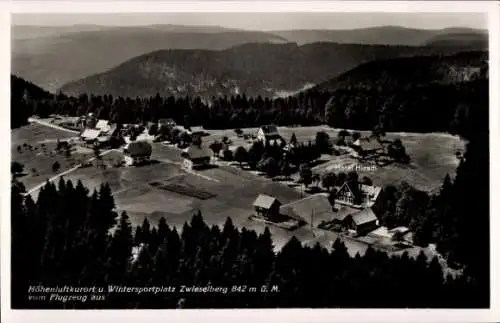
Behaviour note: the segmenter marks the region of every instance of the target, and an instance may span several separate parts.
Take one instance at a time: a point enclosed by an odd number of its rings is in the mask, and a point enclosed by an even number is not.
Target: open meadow
[[[11,131],[11,160],[20,163],[24,166],[24,174],[18,178],[26,187],[28,190],[32,187],[43,182],[57,174],[72,168],[82,161],[92,157],[94,153],[89,149],[74,146],[68,154],[64,151],[56,152],[57,140],[64,141],[75,139],[75,134],[33,123]],[[59,165],[56,171],[53,166],[56,161]]]

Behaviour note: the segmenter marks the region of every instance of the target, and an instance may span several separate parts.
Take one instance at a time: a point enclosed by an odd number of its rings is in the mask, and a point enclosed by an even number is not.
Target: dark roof
[[[334,219],[341,221],[344,221],[348,216],[356,213],[359,212],[359,209],[357,209],[347,206],[342,206],[339,211],[335,212],[334,215]]]
[[[279,201],[274,197],[262,194],[259,194],[259,195],[256,199],[253,204],[253,206],[267,209],[271,208],[273,204],[277,202],[279,203]]]
[[[357,213],[351,215],[351,216],[353,220],[356,225],[359,225],[375,221],[378,219],[371,208],[367,208],[362,210]]]
[[[278,131],[276,126],[274,125],[265,125],[260,128],[263,130],[264,134],[276,134]]]
[[[211,153],[209,149],[203,145],[201,147],[196,145],[191,145],[186,151],[186,158],[191,159],[189,160],[205,158],[210,158],[212,154]]]
[[[311,221],[311,215],[314,222],[313,225],[314,225],[323,221],[331,221],[334,217],[335,214],[331,205],[326,195],[321,194],[317,194],[298,200],[282,206],[280,209],[281,213],[300,220],[302,221],[309,222]]]
[[[136,141],[129,143],[127,148],[126,149],[126,153],[128,153],[131,157],[150,156],[152,152],[152,147],[148,142],[144,141]]]

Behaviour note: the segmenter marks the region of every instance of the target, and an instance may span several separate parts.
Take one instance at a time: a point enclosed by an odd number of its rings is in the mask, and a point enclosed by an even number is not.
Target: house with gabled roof
[[[348,215],[344,220],[344,223],[347,228],[355,231],[357,235],[364,235],[371,231],[375,230],[378,226],[378,221],[377,217],[371,208],[366,208],[362,210],[353,214]]]
[[[84,143],[84,144],[88,146],[93,145],[97,142],[97,138],[99,137],[100,133],[100,131],[96,129],[86,129],[80,134],[80,138]]]
[[[381,187],[368,185],[357,183],[350,182],[346,182],[340,187],[338,191],[335,199],[335,203],[342,205],[350,206],[356,208],[365,208],[372,207],[376,202],[378,198],[381,191]]]
[[[315,227],[316,227],[322,222],[331,220],[334,216],[333,209],[326,194],[318,193],[299,200],[294,201],[280,207],[280,213],[301,222],[308,223]]]
[[[192,145],[187,148],[182,154],[184,158],[183,165],[185,168],[191,170],[196,169],[200,169],[206,167],[210,164],[212,153],[205,145],[201,144],[202,145]]]
[[[267,145],[267,144],[271,144],[275,143],[280,144],[285,142],[284,140],[279,133],[277,126],[273,125],[265,125],[260,127],[257,133],[257,139]]]
[[[373,138],[360,138],[353,143],[352,146],[357,152],[358,154],[359,155],[364,157],[376,154],[383,153],[385,149],[384,147],[377,139]]]
[[[257,215],[265,218],[270,219],[277,217],[280,213],[280,208],[281,204],[279,200],[272,196],[267,195],[263,194],[259,194],[259,195],[254,202],[253,206]]]

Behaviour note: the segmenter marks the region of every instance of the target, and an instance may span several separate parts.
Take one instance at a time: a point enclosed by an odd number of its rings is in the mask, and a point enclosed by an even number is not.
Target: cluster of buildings
[[[394,245],[396,235],[397,242],[407,246],[413,244],[413,234],[405,227],[398,227],[391,229],[379,225],[378,217],[374,211],[373,207],[378,200],[381,192],[381,187],[361,184],[346,183],[341,186],[333,203],[329,199],[327,194],[323,193],[314,194],[287,204],[283,204],[275,197],[263,194],[259,195],[253,204],[255,215],[278,225],[285,217],[303,225],[307,224],[317,228],[342,232],[360,239],[390,245]],[[358,185],[357,189],[352,186]]]
[[[379,226],[378,219],[372,208],[378,198],[381,191],[381,187],[358,184],[358,189],[352,189],[354,184],[346,183],[339,189],[334,205],[329,201],[327,194],[321,193],[312,195],[285,205],[283,205],[274,197],[262,194],[257,197],[253,204],[256,214],[271,221],[284,216],[300,221],[304,223],[309,223],[315,227],[335,226],[342,231],[347,231],[355,235],[364,235],[378,228]],[[359,198],[355,197],[355,194],[360,194]]]
[[[360,138],[354,141],[352,137],[346,137],[344,140],[344,145],[352,149],[355,156],[358,157],[368,157],[380,154],[385,152],[385,147],[377,139],[371,138]]]
[[[104,146],[108,144],[111,138],[116,134],[117,128],[117,124],[112,124],[107,120],[102,119],[98,120],[90,113],[88,116],[80,118],[79,124],[83,126],[84,130],[80,133],[80,138],[83,144],[88,147],[100,146]]]

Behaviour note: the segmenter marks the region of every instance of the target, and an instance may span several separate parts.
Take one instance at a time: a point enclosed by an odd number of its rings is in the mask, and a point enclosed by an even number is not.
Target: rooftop
[[[343,205],[337,212],[334,212],[334,216],[333,218],[337,220],[342,221],[348,216],[353,214],[359,212],[359,209],[358,209]]]
[[[353,220],[356,225],[359,225],[378,220],[376,216],[371,208],[366,208],[356,213],[351,215]]]
[[[103,131],[108,131],[110,127],[109,125],[109,121],[107,120],[101,119],[100,121],[99,119],[95,127],[95,128],[100,130]]]
[[[319,193],[307,197],[303,199],[295,201],[285,205],[281,206],[280,211],[281,213],[297,219],[303,221],[308,222],[313,221],[312,225],[316,225],[324,221],[330,221],[334,218],[335,214],[331,205],[326,195],[321,193]]]
[[[95,139],[99,136],[100,132],[98,129],[85,129],[80,136],[85,139],[89,140],[90,139]]]
[[[150,156],[152,153],[152,147],[148,142],[144,141],[134,141],[129,143],[126,149],[126,153],[133,157]]]
[[[193,126],[195,127],[190,127],[192,133],[197,133],[204,132],[204,128],[201,126]]]
[[[275,197],[270,196],[263,194],[259,194],[259,195],[256,199],[253,204],[253,206],[262,208],[267,209],[271,208],[274,203],[279,202]]]
[[[276,126],[274,125],[265,125],[261,127],[261,128],[265,135],[273,135],[278,133],[278,130]]]
[[[186,149],[185,154],[186,152],[186,157],[191,160],[195,159],[206,158],[210,158],[212,154],[211,152],[206,146],[202,145],[200,146],[192,145]]]
[[[384,148],[382,144],[377,140],[375,139],[364,138],[360,140],[359,139],[359,144],[358,144],[362,150],[367,151],[379,150]]]

